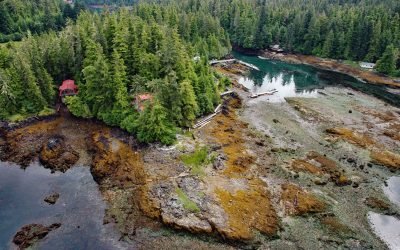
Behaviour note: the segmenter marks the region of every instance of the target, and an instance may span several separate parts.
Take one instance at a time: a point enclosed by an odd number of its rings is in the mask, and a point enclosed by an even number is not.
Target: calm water
[[[387,244],[390,249],[396,250],[400,250],[400,220],[394,217],[380,214],[372,212],[368,212],[368,218],[371,226],[376,234]],[[400,177],[394,176],[387,181],[388,185],[383,187],[384,192],[390,200],[390,201],[399,206],[400,206]]]
[[[14,164],[0,162],[0,249],[13,249],[12,239],[15,234],[22,226],[32,223],[47,225],[59,222],[62,226],[48,234],[46,238],[38,244],[38,249],[124,249],[123,243],[118,242],[119,236],[112,225],[103,226],[104,211],[106,207],[96,184],[93,179],[88,167],[75,167],[64,173],[51,174],[49,170],[45,169],[38,164],[33,164],[24,171]],[[44,198],[54,192],[58,192],[60,197],[55,205],[50,205],[44,202]]]
[[[383,189],[385,193],[391,201],[399,206],[400,206],[400,177],[398,176],[394,176],[390,178],[389,179],[387,182],[388,185],[383,188],[385,189]]]
[[[318,90],[328,86],[337,86],[339,85],[352,88],[377,97],[387,102],[400,107],[400,94],[398,91],[377,85],[367,84],[347,75],[330,71],[322,70],[306,65],[290,64],[283,62],[272,60],[262,59],[255,56],[248,56],[235,52],[234,56],[239,59],[256,66],[261,70],[251,70],[249,75],[240,78],[239,82],[248,88],[253,93],[259,93],[275,89],[279,91],[272,96],[267,97],[272,102],[283,102],[285,97],[316,97],[318,94]]]
[[[380,214],[373,212],[368,212],[368,218],[374,231],[387,245],[390,249],[395,250],[400,250],[400,220],[394,217]]]

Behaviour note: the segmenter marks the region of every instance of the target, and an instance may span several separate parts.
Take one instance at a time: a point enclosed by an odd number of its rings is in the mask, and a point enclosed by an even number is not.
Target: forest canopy
[[[67,20],[76,18],[82,7],[80,4],[70,5],[61,0],[2,0],[0,3],[0,43],[10,41],[20,40],[25,37],[28,31],[34,34],[38,34],[52,30],[59,30],[64,27]]]
[[[37,114],[47,107],[53,107],[57,100],[57,88],[64,79],[74,78],[79,87],[79,95],[65,99],[68,106],[73,115],[87,118],[94,117],[103,121],[107,124],[121,127],[132,133],[137,133],[140,140],[147,142],[160,141],[167,144],[172,143],[177,127],[190,127],[197,116],[212,112],[219,101],[219,81],[208,65],[208,57],[222,57],[231,50],[228,36],[211,15],[179,14],[175,8],[160,9],[153,5],[139,5],[134,11],[123,9],[117,12],[105,12],[101,14],[82,12],[75,23],[69,23],[62,32],[51,32],[41,35],[30,35],[20,42],[0,47],[0,84],[1,88],[0,105],[5,108],[0,111],[0,117],[4,119],[15,114]],[[136,96],[145,93],[150,93],[154,96],[153,101],[147,102],[144,112],[138,112],[133,103]],[[194,28],[205,24],[209,27],[205,30]],[[159,12],[158,19],[147,13]],[[180,22],[181,18],[185,18],[185,26]]]

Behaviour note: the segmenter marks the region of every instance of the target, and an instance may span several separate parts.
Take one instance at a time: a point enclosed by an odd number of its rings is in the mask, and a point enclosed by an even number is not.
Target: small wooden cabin
[[[78,86],[76,85],[75,84],[74,80],[65,80],[59,88],[59,96],[62,98],[66,96],[70,96],[78,94]]]

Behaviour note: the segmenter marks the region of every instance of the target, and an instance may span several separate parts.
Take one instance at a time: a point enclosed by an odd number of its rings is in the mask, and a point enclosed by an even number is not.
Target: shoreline
[[[400,88],[400,83],[397,83],[392,77],[378,75],[377,73],[370,71],[366,71],[352,67],[352,66],[344,64],[334,59],[330,59],[320,58],[315,56],[298,54],[284,53],[278,53],[272,52],[268,50],[260,50],[258,55],[271,60],[277,60],[282,61],[287,63],[298,64],[302,64],[312,66],[320,69],[327,70],[349,75],[359,80],[370,84],[381,85],[385,85],[389,87],[396,88]]]

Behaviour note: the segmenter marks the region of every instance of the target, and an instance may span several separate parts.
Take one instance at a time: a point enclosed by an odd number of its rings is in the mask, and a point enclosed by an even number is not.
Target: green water
[[[400,107],[400,95],[394,91],[384,86],[365,83],[356,79],[348,75],[330,71],[318,69],[312,66],[296,64],[291,64],[279,61],[264,59],[254,56],[249,56],[235,52],[233,54],[235,58],[254,65],[260,70],[251,70],[249,74],[240,78],[239,82],[249,89],[253,93],[259,93],[275,89],[279,91],[272,96],[267,97],[272,102],[277,102],[284,101],[284,97],[317,97],[319,90],[329,86],[339,86],[348,87],[376,97],[393,105]]]

